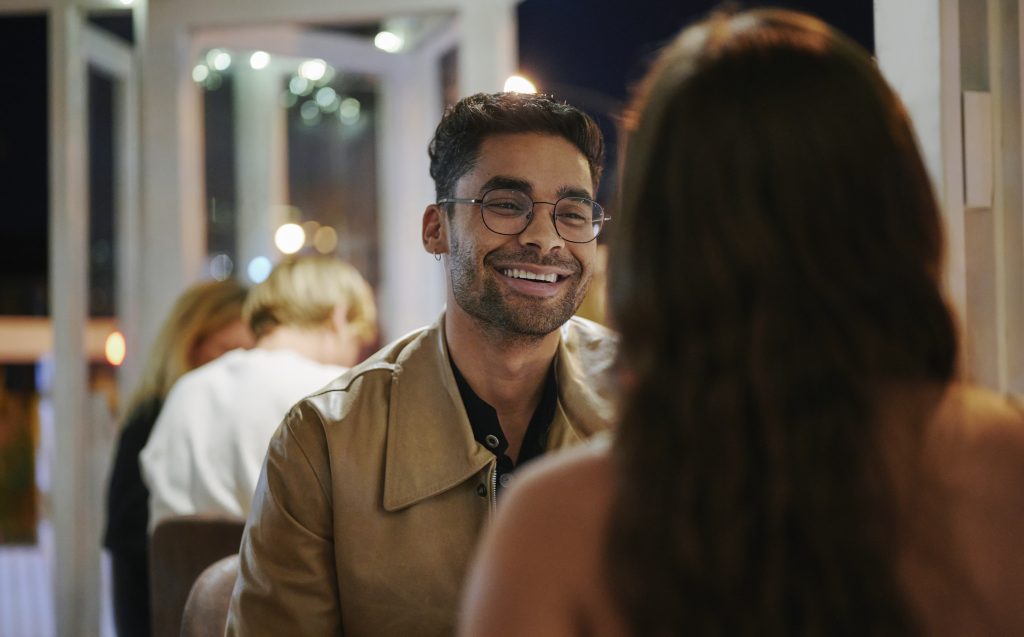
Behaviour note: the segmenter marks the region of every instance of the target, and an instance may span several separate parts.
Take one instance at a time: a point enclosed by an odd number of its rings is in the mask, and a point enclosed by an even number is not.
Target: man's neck
[[[504,433],[510,444],[517,451],[541,396],[544,382],[557,350],[559,337],[558,330],[543,337],[527,338],[517,335],[510,335],[506,338],[494,330],[481,327],[476,320],[457,308],[453,312],[450,304],[445,320],[445,334],[450,355],[466,381],[477,395],[496,410]]]

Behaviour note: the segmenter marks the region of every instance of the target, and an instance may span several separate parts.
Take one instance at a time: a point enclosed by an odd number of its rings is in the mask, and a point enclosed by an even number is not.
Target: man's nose
[[[521,245],[535,247],[543,255],[564,247],[565,241],[557,232],[554,221],[554,204],[543,202],[535,202],[526,228],[520,233],[518,238]]]

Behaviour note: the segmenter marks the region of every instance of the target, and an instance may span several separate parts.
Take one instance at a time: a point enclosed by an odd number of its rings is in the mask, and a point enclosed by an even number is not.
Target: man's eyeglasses
[[[571,196],[559,198],[556,202],[533,201],[530,197],[521,191],[513,189],[493,189],[485,192],[480,199],[446,198],[439,200],[437,204],[478,204],[484,225],[493,232],[503,235],[518,235],[528,227],[534,216],[534,206],[539,203],[553,206],[552,219],[557,235],[569,243],[587,243],[594,240],[600,233],[605,221],[609,220],[600,204],[588,198]]]

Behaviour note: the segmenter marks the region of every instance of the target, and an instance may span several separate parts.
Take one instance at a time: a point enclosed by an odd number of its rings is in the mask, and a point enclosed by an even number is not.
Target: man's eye
[[[525,214],[526,210],[522,204],[513,200],[503,200],[501,201],[493,201],[485,203],[485,207],[488,212],[492,212],[496,214],[511,215]]]
[[[587,217],[583,214],[576,212],[564,212],[560,211],[557,215],[557,222],[570,226],[582,226],[590,223]]]

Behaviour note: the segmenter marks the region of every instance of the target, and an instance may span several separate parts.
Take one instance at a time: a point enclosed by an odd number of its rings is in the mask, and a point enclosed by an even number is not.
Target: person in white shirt
[[[224,514],[244,517],[248,514],[260,469],[272,434],[293,404],[327,384],[360,359],[362,353],[376,338],[376,311],[370,287],[354,267],[336,258],[304,257],[278,265],[266,280],[253,288],[243,307],[243,316],[256,338],[255,349],[233,351],[183,376],[171,389],[148,442],[139,456],[143,477],[150,491],[150,532],[167,517],[192,514]]]

